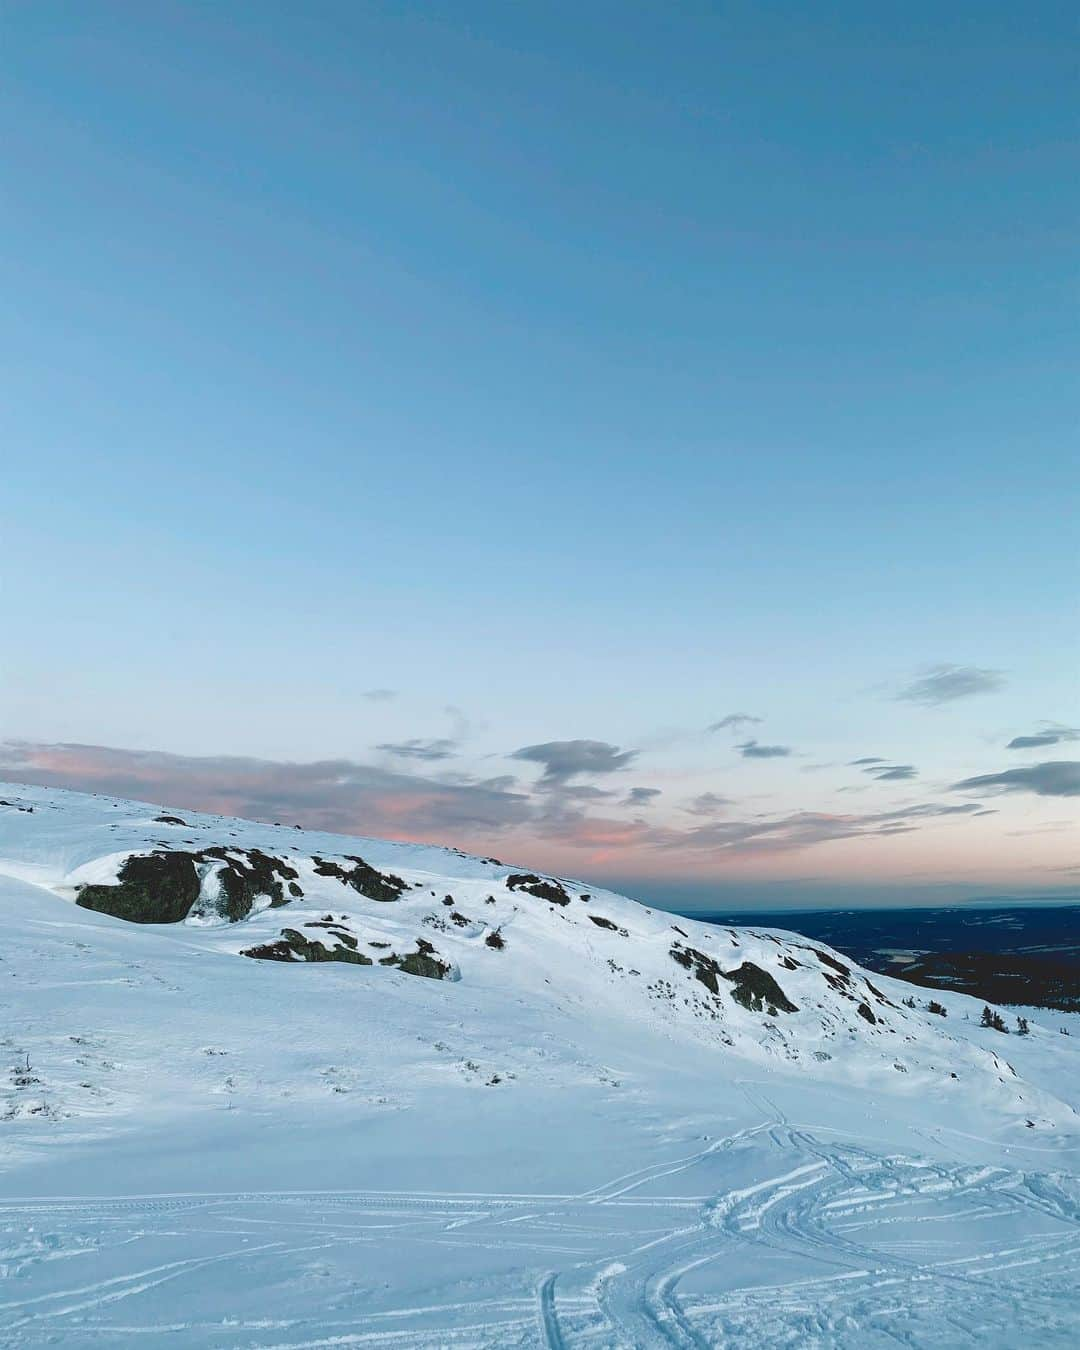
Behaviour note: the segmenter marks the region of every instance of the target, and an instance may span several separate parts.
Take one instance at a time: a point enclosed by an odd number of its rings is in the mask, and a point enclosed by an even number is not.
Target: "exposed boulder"
[[[289,897],[284,893],[283,882],[290,882],[290,895],[295,895],[294,887],[299,873],[280,859],[269,856],[257,849],[239,850],[213,846],[194,856],[200,861],[218,860],[225,864],[217,873],[221,893],[216,907],[221,916],[234,923],[249,915],[258,897],[267,896],[271,907],[280,907],[288,903]]]
[[[271,907],[278,907],[303,894],[296,884],[297,871],[283,861],[255,849],[238,849],[213,846],[197,852],[161,849],[147,855],[132,855],[121,864],[116,883],[84,885],[78,891],[76,899],[79,906],[137,923],[174,923],[184,921],[198,905],[232,923],[247,917],[258,898],[268,897]],[[218,886],[217,895],[206,896],[203,883],[208,864],[216,864],[213,870]],[[289,897],[282,888],[285,881],[289,883]]]
[[[507,889],[511,891],[519,890],[558,905],[565,906],[570,903],[570,896],[559,882],[542,878],[534,874],[510,874],[506,879]]]
[[[243,950],[241,954],[256,959],[292,962],[300,961],[313,962],[341,962],[369,966],[373,964],[372,959],[356,950],[357,942],[355,938],[341,931],[331,931],[327,936],[337,939],[338,945],[330,948],[317,939],[309,937],[295,929],[287,928],[282,930],[281,940]]]
[[[340,962],[372,967],[374,960],[358,950],[357,938],[337,925],[315,920],[304,927],[323,929],[328,940],[333,939],[338,945],[329,946],[319,939],[292,928],[282,929],[281,939],[242,950],[241,955],[257,959],[289,963],[304,962]],[[434,947],[422,939],[417,939],[417,951],[403,954],[393,953],[379,959],[378,964],[398,969],[402,972],[427,978],[444,979],[452,967],[440,959]],[[386,943],[370,943],[375,947],[385,947]]]
[[[443,979],[451,971],[451,966],[441,961],[435,948],[425,940],[417,938],[417,951],[404,956],[394,953],[387,957],[380,959],[379,965],[396,967],[406,973],[434,979]]]
[[[722,974],[723,978],[732,984],[732,997],[749,1011],[767,1011],[771,1016],[781,1012],[792,1013],[799,1010],[786,996],[774,977],[760,967],[750,962],[744,962],[736,970]]]
[[[719,995],[720,991],[719,979],[723,977],[724,973],[718,963],[712,958],[696,949],[676,943],[672,948],[670,954],[675,961],[689,971],[715,995]]]
[[[120,866],[117,883],[84,885],[77,892],[76,903],[81,907],[137,923],[177,923],[186,918],[200,894],[200,878],[193,855],[184,852],[162,851],[146,855],[132,855]]]
[[[696,949],[676,943],[670,953],[675,961],[689,971],[715,995],[719,995],[721,979],[732,985],[731,993],[736,1002],[749,1011],[767,1011],[771,1016],[781,1012],[797,1012],[797,1006],[790,1002],[772,975],[753,963],[745,962],[733,971],[725,972],[715,959]]]
[[[318,875],[335,877],[366,898],[381,902],[396,902],[408,888],[408,883],[393,874],[380,872],[355,855],[346,855],[346,860],[354,865],[349,869],[339,863],[318,857],[314,858],[314,870]]]

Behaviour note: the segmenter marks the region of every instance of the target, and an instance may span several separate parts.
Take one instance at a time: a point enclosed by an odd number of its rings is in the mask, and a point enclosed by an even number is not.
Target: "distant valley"
[[[757,912],[751,914],[728,911],[700,916],[718,925],[755,923],[793,931],[830,945],[870,970],[896,977],[924,987],[964,993],[995,1003],[1071,1011],[1080,1010],[1080,905],[1017,905],[1001,906]]]

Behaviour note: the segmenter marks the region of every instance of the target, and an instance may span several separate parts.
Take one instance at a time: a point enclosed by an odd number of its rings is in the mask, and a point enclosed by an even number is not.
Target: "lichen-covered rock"
[[[451,970],[450,965],[439,960],[435,948],[423,939],[417,939],[417,951],[403,956],[395,953],[380,960],[380,965],[396,967],[406,973],[434,979],[443,979]]]
[[[243,949],[241,955],[257,959],[290,963],[301,962],[340,962],[365,966],[373,966],[374,960],[358,950],[358,939],[338,925],[324,921],[311,921],[304,927],[323,930],[327,940],[337,943],[331,947],[320,939],[293,928],[283,929],[279,940]],[[423,939],[417,939],[417,951],[403,954],[393,952],[379,960],[378,964],[398,969],[405,973],[433,979],[444,979],[452,967],[440,959],[434,947]],[[386,943],[372,942],[372,947],[385,947]]]
[[[212,846],[193,856],[200,862],[218,860],[224,864],[217,873],[220,889],[218,912],[231,923],[247,917],[258,898],[268,897],[271,907],[280,907],[290,902],[282,883],[289,882],[291,896],[299,873],[282,860],[268,855],[257,849],[238,850]]]
[[[354,865],[349,869],[339,863],[318,857],[314,858],[314,870],[318,875],[335,877],[368,899],[383,902],[396,902],[409,887],[407,883],[394,874],[380,872],[356,855],[346,855],[346,860]]]
[[[240,954],[257,959],[291,962],[297,961],[314,962],[340,962],[368,966],[373,965],[373,960],[357,950],[356,939],[342,932],[334,932],[328,935],[338,940],[338,945],[331,947],[292,928],[285,928],[280,940],[243,950]]]
[[[186,918],[200,893],[200,878],[193,855],[182,852],[163,851],[145,855],[134,855],[126,859],[119,869],[117,883],[84,885],[78,891],[75,902],[81,907],[136,923],[177,923]]]
[[[259,898],[267,897],[272,908],[287,904],[290,897],[299,899],[303,891],[296,885],[297,871],[283,861],[255,849],[242,850],[213,846],[197,852],[161,849],[146,855],[132,855],[121,864],[116,883],[84,885],[77,890],[76,903],[82,907],[137,923],[180,923],[196,909],[235,923],[248,916]],[[206,864],[215,864],[212,871],[218,885],[217,895],[204,895],[204,874],[211,870]],[[284,881],[289,883],[289,897],[283,890]]]

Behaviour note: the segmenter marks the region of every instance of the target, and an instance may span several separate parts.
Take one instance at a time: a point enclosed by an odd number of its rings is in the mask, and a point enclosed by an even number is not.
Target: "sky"
[[[2,277],[0,775],[363,833],[446,843],[693,907],[925,902],[1080,892],[1080,666],[1077,415],[1075,15],[1065,4],[394,3],[7,3],[2,4],[0,244]]]

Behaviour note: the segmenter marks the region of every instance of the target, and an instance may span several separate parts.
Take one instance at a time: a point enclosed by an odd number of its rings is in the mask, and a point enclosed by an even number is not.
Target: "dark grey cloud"
[[[133,751],[93,745],[10,743],[0,744],[0,774],[31,783],[107,793],[168,806],[302,825],[348,833],[395,837],[452,839],[452,831],[496,831],[528,821],[532,811],[528,796],[506,790],[505,779],[444,780],[370,766],[343,759],[298,763],[225,756],[191,757],[155,751]]]
[[[856,766],[879,765],[887,762],[881,757],[869,756],[856,759],[848,763],[852,766]]]
[[[637,751],[622,751],[617,746],[601,741],[577,739],[542,743],[523,747],[512,753],[510,758],[541,764],[545,768],[540,783],[545,786],[561,784],[578,775],[608,774],[627,767],[636,757]]]
[[[935,707],[979,694],[997,692],[1006,685],[1004,673],[999,670],[949,664],[944,664],[928,668],[925,673],[895,694],[893,698],[929,707]]]
[[[711,816],[730,807],[733,803],[731,799],[715,792],[708,791],[693,798],[684,808],[689,814],[701,816]]]
[[[414,738],[405,741],[381,743],[376,745],[375,749],[398,757],[423,761],[438,761],[454,757],[458,749],[458,741],[449,738],[433,739],[424,739]]]
[[[863,769],[864,773],[873,777],[878,781],[905,781],[917,777],[917,771],[914,765],[897,765],[885,763],[878,763]]]
[[[711,725],[706,729],[710,732],[715,732],[727,729],[737,731],[746,726],[759,724],[763,723],[763,718],[742,713],[730,713]]]
[[[980,775],[968,778],[954,784],[952,791],[981,791],[988,788],[1009,792],[1028,792],[1045,797],[1069,797],[1080,796],[1080,761],[1050,761],[1026,767],[1009,769],[999,773]]]
[[[397,697],[397,690],[386,688],[374,688],[362,692],[361,697],[374,702],[391,700]]]
[[[1032,734],[1015,737],[1007,744],[1006,749],[1017,750],[1039,748],[1080,740],[1080,729],[1048,724],[1044,730]]]
[[[651,804],[663,792],[659,789],[648,787],[635,787],[630,789],[625,798],[623,804],[629,806],[643,806]]]
[[[736,746],[743,758],[756,759],[787,757],[793,753],[791,748],[779,745],[760,745],[756,739],[751,739]]]

